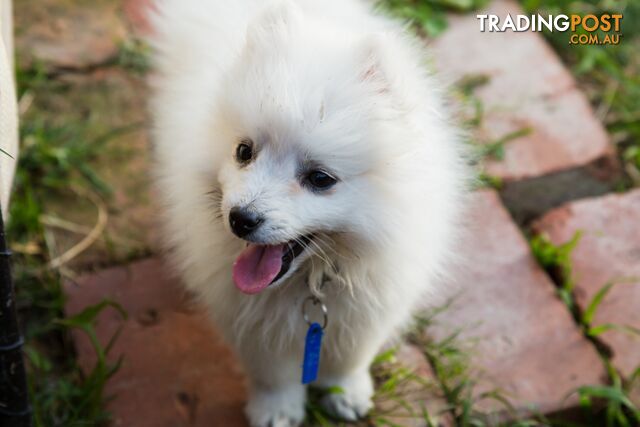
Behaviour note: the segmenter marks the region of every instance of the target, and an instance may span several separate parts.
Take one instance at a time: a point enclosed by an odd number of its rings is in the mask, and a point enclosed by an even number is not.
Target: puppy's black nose
[[[230,210],[229,217],[230,226],[234,234],[241,238],[244,237],[256,229],[264,220],[256,213],[237,207],[235,207]]]

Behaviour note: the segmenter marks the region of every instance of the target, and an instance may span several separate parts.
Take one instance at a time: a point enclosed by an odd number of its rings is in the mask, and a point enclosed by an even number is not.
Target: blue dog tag
[[[305,343],[304,356],[302,368],[302,384],[307,384],[316,380],[319,367],[323,330],[320,324],[316,323],[312,323],[309,327],[306,337]]]

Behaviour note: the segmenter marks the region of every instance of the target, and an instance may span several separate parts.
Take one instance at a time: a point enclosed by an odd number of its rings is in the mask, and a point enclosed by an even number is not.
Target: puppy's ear
[[[387,35],[383,33],[378,33],[367,36],[357,47],[359,51],[358,55],[360,67],[360,73],[359,77],[361,81],[374,86],[375,90],[380,93],[389,93],[391,90],[391,82],[387,66],[388,56],[388,50]]]
[[[251,50],[260,49],[263,47],[278,45],[293,40],[296,36],[297,29],[301,24],[301,14],[297,5],[290,0],[277,0],[269,4],[249,25],[247,31],[247,49]]]

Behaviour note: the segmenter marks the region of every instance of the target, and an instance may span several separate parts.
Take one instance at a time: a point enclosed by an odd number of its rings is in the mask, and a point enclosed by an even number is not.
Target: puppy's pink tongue
[[[233,279],[238,289],[244,293],[249,294],[255,294],[260,292],[267,287],[280,272],[282,265],[283,245],[279,245],[271,246],[250,244],[238,257],[234,263],[233,268]]]

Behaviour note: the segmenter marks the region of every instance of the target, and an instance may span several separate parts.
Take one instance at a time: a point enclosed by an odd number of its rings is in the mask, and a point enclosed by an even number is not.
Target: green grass
[[[635,338],[640,338],[640,329],[630,325],[622,325],[609,323],[594,325],[596,312],[611,290],[616,286],[633,286],[638,284],[633,283],[617,282],[612,282],[604,285],[592,298],[580,316],[580,322],[586,335],[595,339],[605,332],[614,330],[623,333],[628,334]]]
[[[638,377],[640,374],[640,366],[630,378],[624,380],[610,363],[605,359],[604,361],[611,381],[611,385],[589,385],[580,387],[574,392],[578,395],[580,406],[587,412],[593,414],[598,425],[610,427],[628,427],[640,425],[640,409],[631,401],[630,396],[632,388],[638,385]]]
[[[423,376],[416,371],[416,367],[407,366],[397,358],[397,348],[392,348],[377,356],[373,363],[371,368],[376,384],[376,389],[374,397],[375,407],[369,416],[373,425],[395,426],[408,420],[422,420],[426,426],[438,426],[438,421],[449,414],[449,406],[439,407],[428,405],[433,402],[417,400],[416,395],[428,396],[432,400],[443,396],[437,379]]]
[[[461,108],[458,119],[465,130],[465,142],[470,148],[470,163],[478,173],[476,187],[482,188],[487,187],[498,189],[502,187],[503,183],[501,179],[488,173],[485,164],[485,160],[503,161],[505,156],[505,148],[507,144],[512,142],[531,133],[531,128],[525,127],[513,131],[494,139],[489,139],[481,130],[485,124],[484,120],[485,108],[481,99],[476,95],[475,90],[489,83],[489,77],[482,74],[468,74],[458,81],[453,88],[452,95],[460,102]]]
[[[603,333],[613,330],[631,335],[635,338],[640,338],[640,330],[632,326],[609,323],[594,324],[597,311],[614,286],[635,285],[622,282],[613,282],[603,285],[586,305],[583,310],[577,305],[574,290],[575,280],[573,273],[571,254],[580,241],[581,233],[577,231],[571,240],[558,245],[553,244],[546,235],[535,235],[530,240],[531,249],[538,262],[550,275],[558,286],[558,295],[565,304],[582,330],[585,337],[591,341],[598,350],[609,375],[610,385],[587,385],[580,387],[573,392],[578,394],[580,405],[590,418],[597,419],[600,424],[609,427],[624,427],[638,425],[640,421],[640,409],[630,400],[630,394],[633,387],[637,386],[640,373],[640,365],[629,378],[622,378],[610,362],[609,350],[599,339]]]
[[[75,186],[88,186],[105,196],[110,194],[111,189],[90,166],[90,160],[98,156],[105,141],[88,141],[84,139],[83,124],[67,124],[58,127],[37,118],[32,121],[27,121],[21,126],[22,142],[21,153],[16,175],[16,192],[11,205],[11,219],[9,231],[13,237],[19,240],[29,239],[31,234],[42,234],[39,219],[45,199],[57,192],[65,192]]]
[[[108,307],[118,310],[124,319],[127,315],[120,307],[108,300],[97,305],[88,307],[74,316],[55,320],[47,325],[48,334],[56,333],[65,334],[72,329],[77,329],[87,336],[96,355],[96,361],[92,368],[86,372],[66,357],[65,367],[57,366],[48,353],[50,349],[44,351],[38,350],[38,344],[30,343],[25,348],[29,369],[29,385],[34,417],[35,427],[66,426],[96,426],[105,424],[109,419],[109,414],[103,407],[110,396],[105,396],[104,391],[106,382],[120,368],[121,358],[115,363],[108,363],[107,357],[116,338],[117,332],[105,347],[97,338],[94,326],[97,316]]]
[[[128,38],[120,45],[118,55],[116,59],[116,64],[123,69],[131,73],[138,75],[145,75],[150,69],[150,48],[142,41],[136,38]]]
[[[378,3],[381,8],[389,12],[394,16],[400,19],[408,21],[418,31],[429,36],[437,36],[447,29],[447,13],[452,12],[462,13],[471,11],[476,9],[487,3],[489,0],[380,0]]]
[[[443,409],[450,414],[456,426],[464,427],[517,426],[555,426],[559,427],[594,426],[621,427],[632,426],[640,424],[640,411],[629,397],[633,387],[640,386],[640,367],[628,378],[622,378],[604,354],[602,359],[610,378],[609,385],[586,385],[575,389],[567,398],[577,394],[579,402],[579,411],[570,420],[559,416],[549,418],[535,412],[527,418],[518,415],[510,400],[510,396],[502,390],[496,389],[481,392],[477,389],[480,372],[471,365],[476,339],[462,338],[464,330],[455,331],[443,339],[434,340],[425,335],[424,331],[438,322],[438,315],[449,308],[447,304],[416,320],[416,325],[408,337],[409,341],[421,349],[435,372],[438,385],[434,388],[433,381],[412,377],[402,365],[380,363],[394,358],[393,350],[383,353],[376,361],[372,370],[379,383],[377,395],[384,394],[386,398],[400,402],[399,407],[404,407],[407,397],[401,393],[403,381],[407,381],[445,399],[447,406]],[[499,422],[481,409],[487,403],[512,420]],[[591,311],[582,321],[587,323],[607,294],[605,290],[597,295],[589,306]],[[434,415],[441,416],[442,414],[413,413],[414,418],[423,419],[426,425],[433,425]],[[386,418],[382,417],[374,411],[370,420],[372,425],[392,425],[385,422]]]
[[[569,310],[576,316],[576,305],[573,293],[574,283],[574,279],[572,271],[571,254],[581,238],[581,233],[577,232],[570,240],[562,244],[558,245],[553,244],[546,235],[542,234],[533,236],[530,240],[530,246],[533,253],[539,264],[545,269],[558,285],[558,294]]]
[[[417,318],[416,326],[410,334],[409,339],[422,350],[433,369],[455,425],[463,427],[496,425],[496,420],[486,413],[487,404],[496,411],[508,415],[513,421],[510,425],[539,425],[544,419],[524,418],[518,417],[507,393],[497,388],[482,391],[478,390],[480,378],[483,374],[473,364],[472,356],[476,351],[477,338],[462,338],[466,331],[462,329],[453,331],[447,336],[438,341],[424,334],[428,329],[438,323],[438,315],[447,310],[455,299],[423,316]]]
[[[508,395],[497,388],[477,393],[478,378],[471,359],[477,341],[473,339],[461,339],[462,331],[458,331],[440,340],[435,340],[425,335],[425,330],[436,323],[439,314],[449,309],[450,302],[416,318],[414,326],[406,337],[407,341],[420,350],[434,372],[435,377],[427,377],[417,374],[414,369],[401,363],[397,357],[397,348],[392,348],[378,355],[372,364],[371,371],[376,384],[376,389],[374,397],[375,408],[359,426],[382,426],[399,427],[403,425],[419,423],[428,426],[437,426],[439,421],[445,418],[452,420],[456,426],[467,427],[487,427],[495,425],[495,421],[483,412],[480,405],[490,401],[495,402],[493,406],[517,419],[514,409],[510,403]],[[318,402],[327,393],[340,393],[340,390],[311,390],[307,412],[306,426],[347,426],[347,424],[336,421],[323,411]],[[548,421],[543,416],[512,421],[508,426],[533,426],[542,425]],[[416,395],[440,400],[442,404],[437,406],[430,413],[427,407],[428,402],[416,401]]]
[[[17,306],[25,337],[29,389],[35,427],[99,426],[109,417],[104,408],[106,398],[103,394],[104,383],[118,368],[106,362],[105,356],[110,350],[110,344],[103,345],[96,340],[93,326],[96,316],[103,310],[114,305],[107,302],[91,307],[73,317],[65,317],[64,312],[65,297],[63,292],[59,272],[43,267],[45,260],[41,255],[17,255],[14,259],[14,274],[17,293]],[[76,363],[69,333],[73,329],[78,329],[89,337],[96,356],[97,363],[87,371],[82,371]]]
[[[18,309],[26,341],[25,352],[27,357],[28,379],[35,427],[97,426],[105,424],[109,417],[104,405],[109,397],[104,394],[105,383],[118,368],[120,363],[110,364],[106,358],[113,343],[99,343],[93,325],[98,314],[105,309],[117,310],[124,316],[123,310],[109,301],[90,307],[73,317],[64,317],[65,296],[62,287],[63,278],[62,271],[48,266],[52,258],[52,236],[42,224],[42,215],[50,212],[50,202],[63,199],[71,200],[71,207],[79,204],[79,191],[89,191],[107,200],[112,192],[110,186],[93,167],[97,159],[105,154],[106,145],[115,137],[131,131],[134,126],[111,127],[100,124],[88,105],[76,105],[76,110],[70,110],[67,104],[57,104],[57,99],[66,99],[74,84],[47,74],[41,65],[27,70],[17,70],[18,95],[23,100],[32,100],[31,107],[21,118],[21,152],[18,164],[7,232],[14,255],[14,273]],[[77,364],[70,336],[72,329],[87,336],[96,355],[96,364],[83,371]]]

